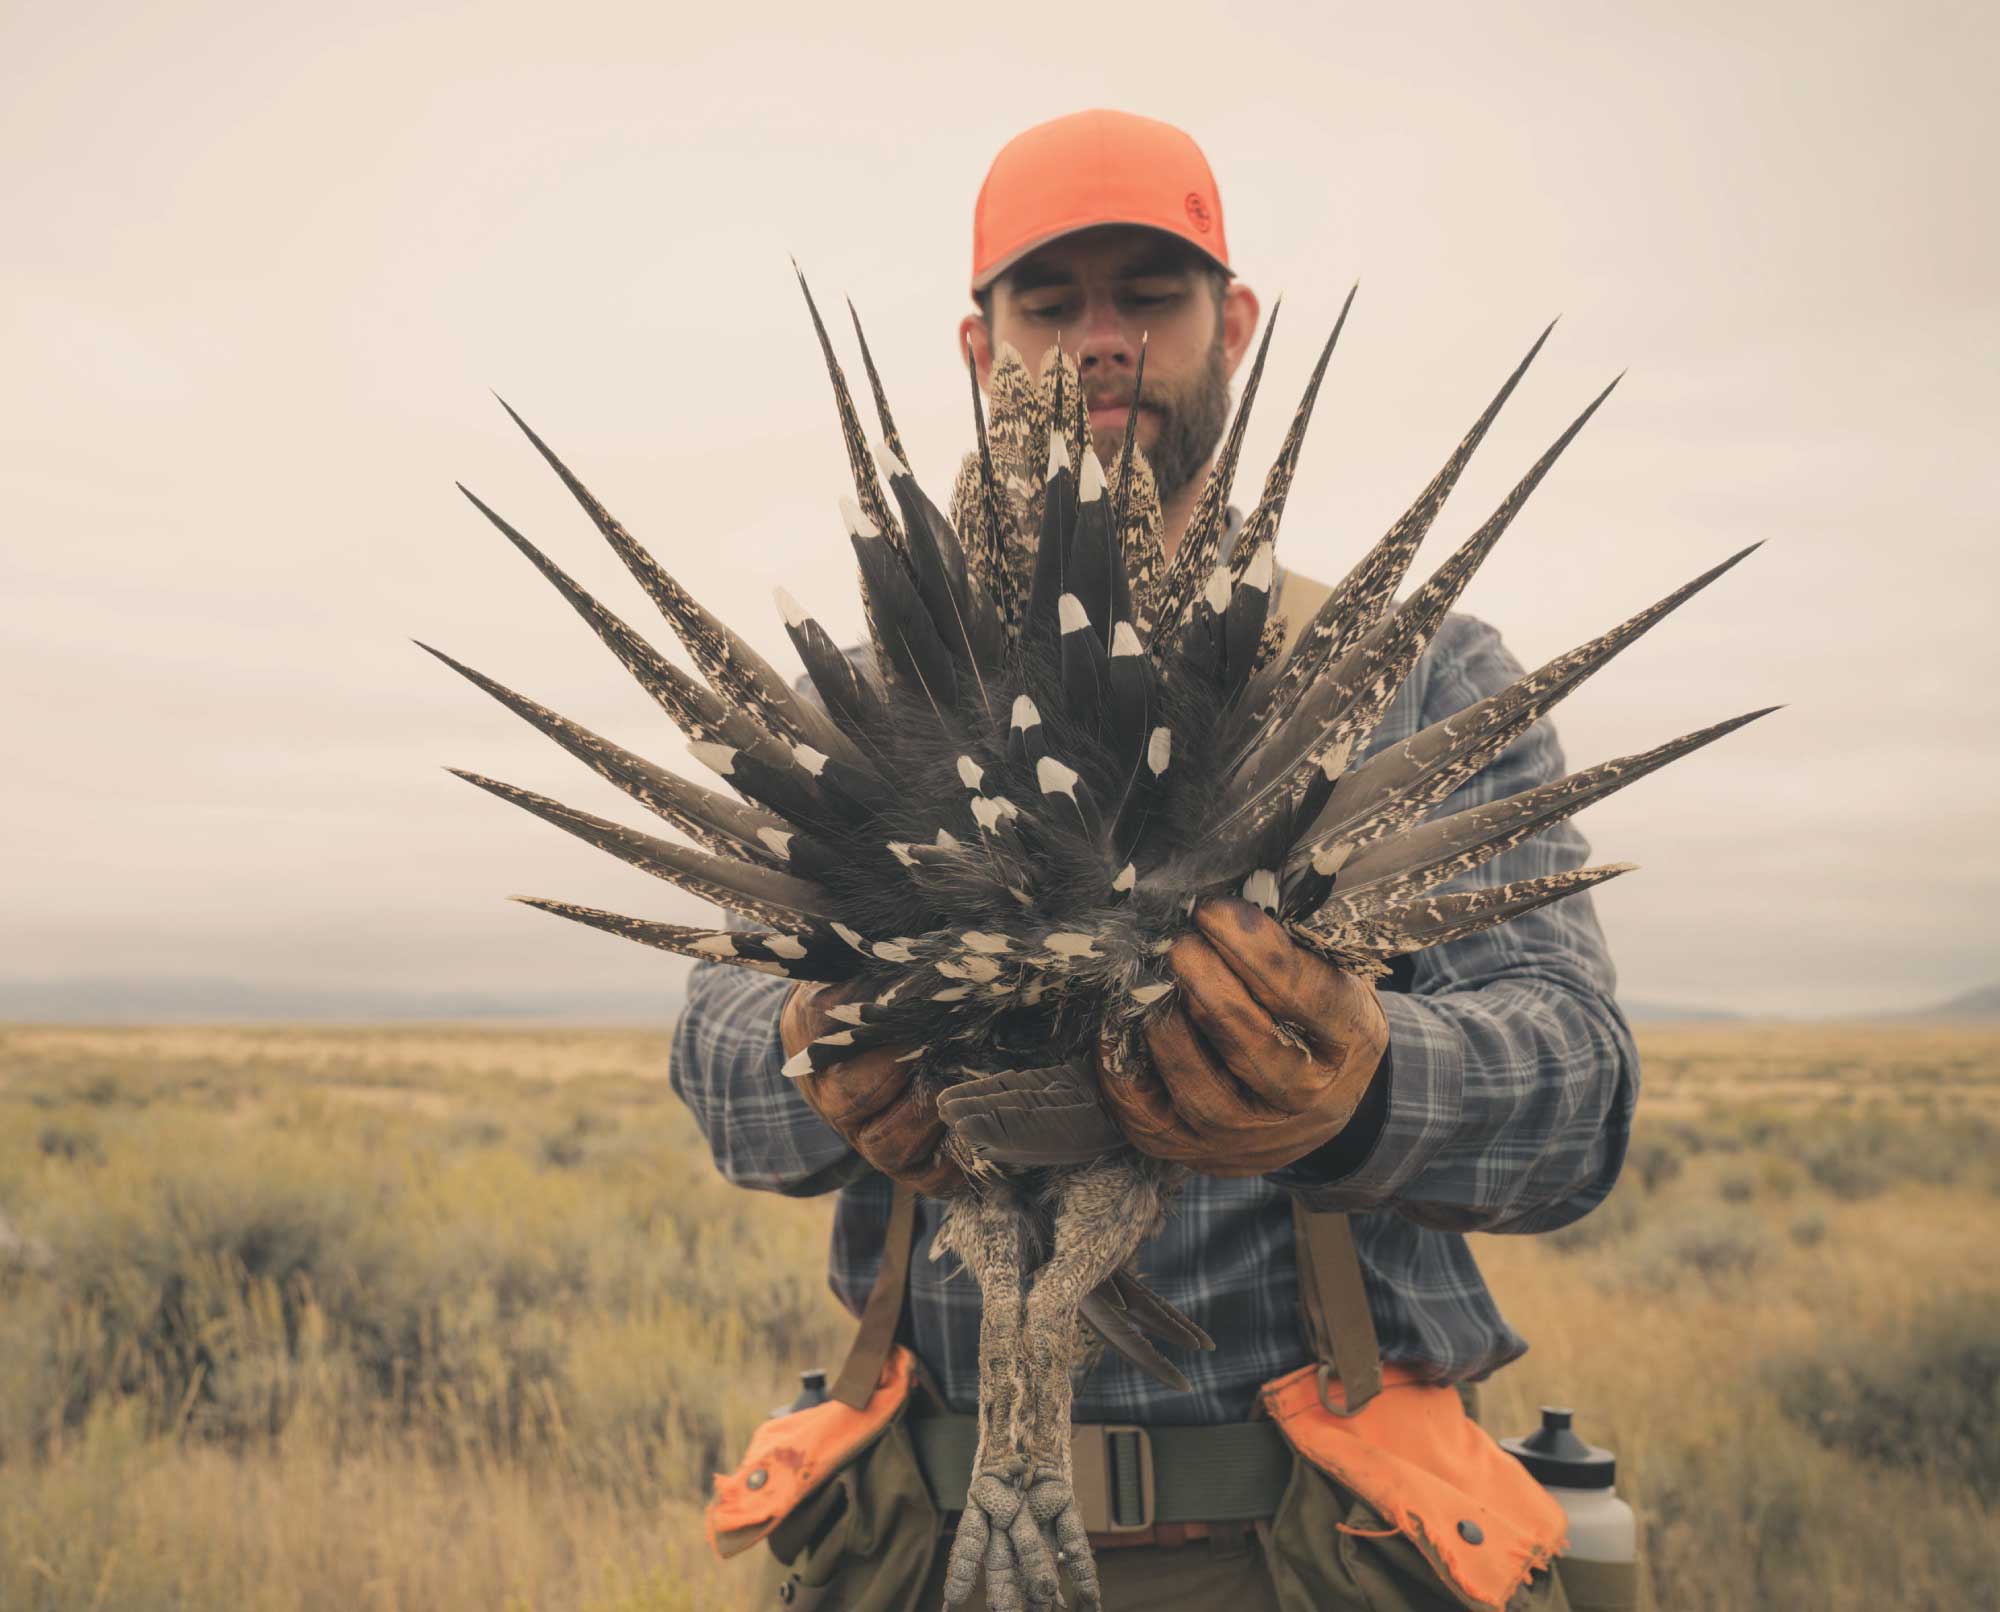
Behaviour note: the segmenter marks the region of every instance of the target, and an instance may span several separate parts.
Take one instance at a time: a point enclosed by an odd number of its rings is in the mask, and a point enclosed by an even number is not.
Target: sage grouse
[[[1071,1371],[1102,1343],[1172,1386],[1187,1381],[1160,1350],[1212,1346],[1200,1328],[1141,1285],[1126,1266],[1166,1212],[1185,1172],[1133,1152],[1096,1097],[1099,1040],[1110,1080],[1145,1055],[1138,1030],[1174,990],[1162,956],[1204,896],[1242,895],[1335,967],[1373,977],[1397,955],[1454,940],[1617,875],[1622,865],[1450,892],[1453,879],[1762,711],[1441,819],[1434,809],[1599,667],[1744,555],[1478,703],[1362,761],[1370,734],[1468,581],[1608,387],[1428,580],[1398,603],[1398,585],[1457,478],[1548,334],[1546,330],[1435,477],[1287,647],[1271,616],[1274,542],[1316,395],[1348,310],[1344,305],[1255,505],[1225,553],[1229,490],[1271,335],[1268,324],[1230,429],[1177,551],[1162,555],[1159,497],[1129,428],[1109,473],[1093,449],[1074,363],[1056,351],[1034,376],[1013,352],[997,354],[985,408],[974,376],[975,447],[959,470],[948,520],[915,480],[856,320],[882,436],[872,455],[828,334],[808,291],[855,486],[843,516],[859,565],[873,661],[852,662],[820,624],[781,594],[786,627],[818,700],[806,696],[665,572],[531,430],[531,439],[676,631],[702,680],[669,662],[481,500],[472,502],[548,578],[683,732],[729,793],[684,780],[448,657],[449,664],[694,843],[655,837],[471,772],[460,777],[728,911],[752,927],[691,928],[540,899],[529,905],[655,947],[842,989],[838,1025],[786,1065],[795,1078],[883,1044],[907,1048],[972,1188],[951,1200],[937,1244],[968,1266],[983,1294],[979,1446],[966,1510],[948,1566],[947,1603],[969,1596],[983,1564],[995,1609],[1052,1606],[1063,1562],[1082,1608],[1099,1605],[1096,1573],[1070,1482]]]

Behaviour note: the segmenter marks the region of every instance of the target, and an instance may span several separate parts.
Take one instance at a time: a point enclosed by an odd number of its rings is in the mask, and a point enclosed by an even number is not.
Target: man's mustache
[[[1086,387],[1084,394],[1086,406],[1090,409],[1131,407],[1136,393],[1129,387],[1099,391]],[[1163,407],[1156,393],[1149,393],[1140,407],[1142,412],[1163,412]]]

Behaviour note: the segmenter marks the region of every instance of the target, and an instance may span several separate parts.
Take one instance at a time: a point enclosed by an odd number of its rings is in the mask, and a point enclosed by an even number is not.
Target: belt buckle
[[[1152,1526],[1155,1516],[1155,1489],[1151,1440],[1144,1427],[1130,1424],[1079,1424],[1072,1427],[1073,1492],[1086,1532],[1094,1534],[1136,1533]]]

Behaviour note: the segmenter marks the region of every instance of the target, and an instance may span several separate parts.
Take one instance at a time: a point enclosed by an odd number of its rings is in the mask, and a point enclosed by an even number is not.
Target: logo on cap
[[[1197,192],[1189,191],[1185,199],[1185,209],[1190,221],[1197,231],[1205,234],[1209,232],[1212,222],[1210,211],[1202,196]]]

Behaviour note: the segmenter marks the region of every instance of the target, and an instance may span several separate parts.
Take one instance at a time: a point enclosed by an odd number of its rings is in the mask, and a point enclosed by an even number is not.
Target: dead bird
[[[1053,1605],[1061,1562],[1086,1610],[1098,1605],[1096,1574],[1070,1473],[1070,1407],[1082,1329],[1169,1385],[1187,1386],[1166,1352],[1211,1346],[1201,1327],[1142,1286],[1128,1266],[1168,1211],[1183,1170],[1133,1151],[1097,1093],[1146,1057],[1141,1029],[1174,994],[1164,956],[1204,897],[1240,895],[1340,970],[1379,976],[1394,957],[1473,933],[1627,871],[1618,864],[1459,892],[1452,880],[1646,774],[1766,713],[1753,712],[1505,799],[1438,819],[1434,810],[1602,665],[1752,551],[1735,554],[1644,611],[1476,704],[1365,760],[1368,739],[1470,579],[1543,477],[1612,388],[1599,394],[1431,577],[1399,601],[1404,574],[1469,459],[1548,336],[1545,330],[1437,474],[1288,645],[1273,615],[1274,545],[1314,404],[1353,299],[1350,291],[1252,511],[1232,530],[1229,494],[1272,333],[1268,323],[1233,421],[1177,551],[1162,553],[1159,497],[1131,428],[1109,469],[1095,454],[1075,366],[1059,351],[1033,376],[1015,353],[998,353],[985,400],[972,380],[973,437],[946,516],[916,482],[858,320],[854,324],[881,428],[872,452],[824,323],[807,292],[854,479],[842,518],[857,558],[873,656],[851,659],[813,617],[781,595],[787,631],[806,669],[810,698],[679,586],[518,416],[514,416],[678,634],[701,677],[674,666],[480,499],[466,495],[563,595],[678,726],[728,793],[676,776],[437,651],[433,652],[694,843],[644,834],[472,772],[458,775],[750,924],[706,930],[533,898],[539,908],[668,951],[843,988],[832,1030],[786,1065],[794,1077],[884,1046],[901,1047],[931,1091],[970,1190],[952,1200],[935,1247],[962,1260],[982,1290],[980,1443],[948,1573],[948,1602],[969,1596],[983,1565],[997,1612]]]

